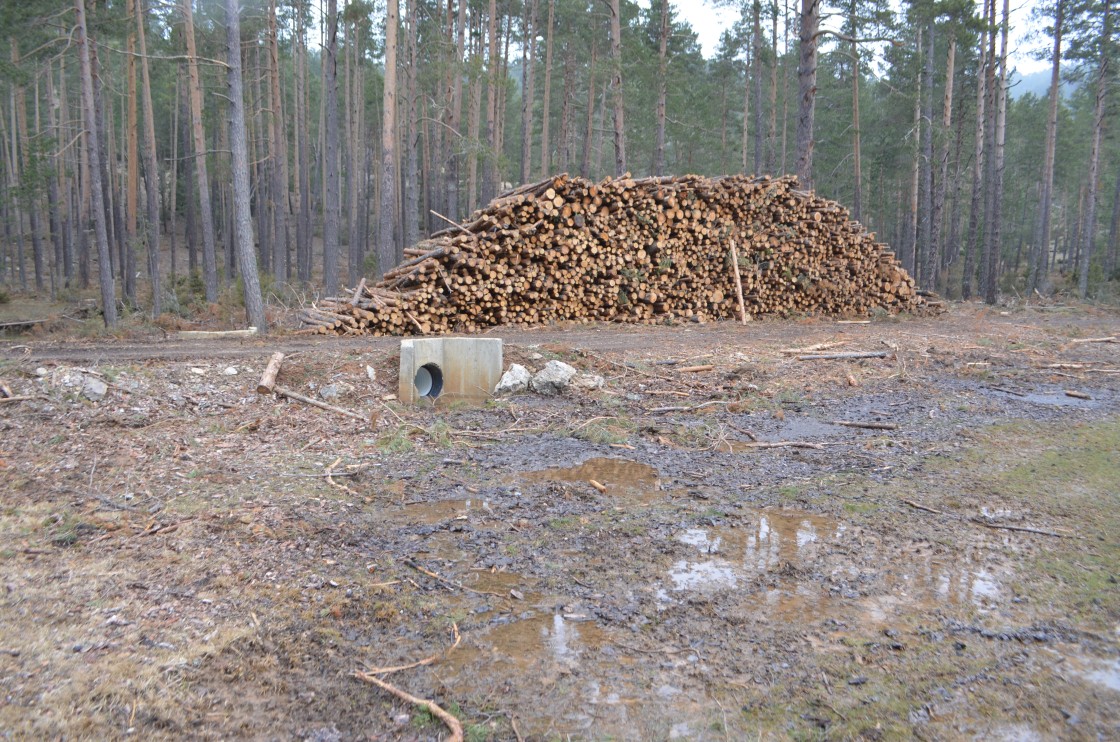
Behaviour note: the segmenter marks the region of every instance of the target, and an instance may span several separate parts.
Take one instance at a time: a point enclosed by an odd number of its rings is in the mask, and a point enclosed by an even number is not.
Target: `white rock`
[[[205,375],[205,371],[203,368],[195,367],[190,368],[190,372],[197,375]]]
[[[104,382],[92,376],[83,376],[82,392],[85,397],[92,401],[99,401],[104,397],[108,390],[108,385]]]
[[[504,373],[494,390],[494,394],[499,396],[507,394],[514,394],[522,392],[526,390],[531,380],[531,376],[528,370],[524,367],[518,364],[511,364],[510,368]]]
[[[366,374],[371,382],[376,382],[376,372],[374,368],[368,365],[365,368]]]
[[[572,379],[571,386],[575,388],[587,391],[599,390],[603,388],[605,381],[604,377],[592,374],[580,373]]]
[[[227,376],[234,376],[238,374],[238,368],[231,366],[224,369],[222,373]]]
[[[531,389],[540,394],[549,396],[561,394],[566,390],[578,372],[574,367],[560,361],[553,360],[548,362],[543,369],[534,376],[530,382]]]

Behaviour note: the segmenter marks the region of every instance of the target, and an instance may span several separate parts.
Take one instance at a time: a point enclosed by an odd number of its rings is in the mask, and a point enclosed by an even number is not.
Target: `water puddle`
[[[1058,393],[1029,393],[1021,397],[1023,401],[1035,404],[1051,406],[1070,407],[1092,407],[1096,406],[1093,400],[1087,400],[1071,397],[1060,392]]]
[[[670,568],[669,575],[674,590],[707,590],[737,587],[741,581],[778,568],[784,564],[798,564],[813,558],[820,540],[842,535],[845,527],[824,516],[790,511],[776,511],[760,514],[756,525],[749,528],[691,528],[678,535],[677,540],[696,549],[703,556],[679,560]]]
[[[603,457],[591,459],[578,466],[567,468],[551,468],[522,475],[523,480],[529,482],[579,482],[586,483],[593,480],[605,486],[606,490],[605,494],[635,504],[649,504],[659,499],[661,486],[658,470],[652,466],[629,460]]]
[[[826,581],[821,577],[828,564],[820,564],[833,549],[851,546],[858,538],[843,524],[825,516],[795,511],[768,511],[758,514],[756,522],[745,528],[689,528],[678,534],[675,540],[695,549],[695,554],[674,562],[667,571],[667,579],[655,592],[658,608],[665,609],[684,600],[688,593],[708,594],[740,588],[753,613],[762,620],[788,622],[817,620],[823,617],[845,618],[857,615],[865,623],[884,624],[897,615],[944,606],[971,606],[984,611],[1003,598],[1003,587],[995,571],[964,558],[937,560],[927,556],[875,567],[869,556],[868,566],[852,565],[831,570]],[[883,589],[877,594],[867,598],[865,586],[877,584]],[[842,585],[861,586],[858,591]]]
[[[432,524],[473,516],[493,516],[494,512],[489,501],[482,499],[457,499],[429,502],[420,502],[408,504],[387,511],[387,516],[397,520],[403,520],[411,523]]]
[[[1120,659],[1103,659],[1085,655],[1078,647],[1071,645],[1055,648],[1047,648],[1046,651],[1055,656],[1058,662],[1052,668],[1059,675],[1072,675],[1095,686],[1113,691],[1120,692]]]

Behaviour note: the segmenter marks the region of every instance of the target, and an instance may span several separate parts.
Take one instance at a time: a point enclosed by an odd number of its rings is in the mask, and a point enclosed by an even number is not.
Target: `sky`
[[[682,19],[687,21],[697,33],[705,56],[710,58],[715,54],[722,31],[733,24],[740,11],[730,8],[714,8],[711,2],[703,0],[671,0],[671,4]],[[1023,75],[1050,68],[1048,62],[1031,58],[1029,52],[1034,48],[1048,45],[1045,37],[1031,41],[1025,38],[1032,29],[1029,18],[1031,9],[1038,0],[1011,0],[1011,28],[1009,39],[1011,66],[1016,68]],[[825,27],[830,27],[826,21]]]

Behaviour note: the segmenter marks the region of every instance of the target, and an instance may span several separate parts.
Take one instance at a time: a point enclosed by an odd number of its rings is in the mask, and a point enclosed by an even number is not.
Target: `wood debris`
[[[504,324],[534,325],[561,320],[657,323],[670,319],[744,318],[758,314],[801,312],[863,315],[879,307],[893,312],[916,309],[926,304],[888,246],[878,242],[838,204],[799,189],[795,178],[682,176],[608,179],[598,183],[564,174],[511,191],[474,214],[468,223],[440,231],[406,252],[408,258],[372,286],[365,282],[343,296],[324,299],[299,313],[307,333],[395,335],[469,332]]]

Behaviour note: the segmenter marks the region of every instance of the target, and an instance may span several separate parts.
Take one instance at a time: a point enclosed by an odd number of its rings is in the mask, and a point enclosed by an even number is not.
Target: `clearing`
[[[384,398],[396,390],[397,339],[278,337],[228,341],[60,341],[48,336],[0,340],[0,378],[21,401],[0,401],[0,692],[0,728],[16,738],[436,739],[448,731],[434,715],[354,677],[354,671],[436,660],[380,677],[459,716],[469,740],[834,738],[1095,739],[1120,737],[1120,354],[1118,315],[1084,307],[991,309],[959,304],[943,317],[877,317],[869,324],[784,320],[654,327],[590,325],[490,332],[506,340],[506,359],[536,370],[553,358],[607,378],[604,389],[551,398],[525,394],[472,406],[405,407]],[[286,351],[281,384],[373,418],[374,427],[309,406],[254,393],[258,377],[274,350]],[[798,360],[812,346],[838,352],[887,351],[885,358]]]

